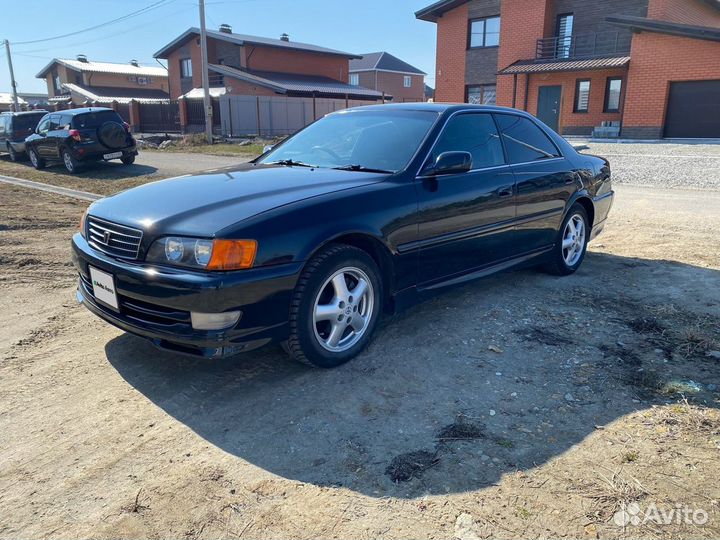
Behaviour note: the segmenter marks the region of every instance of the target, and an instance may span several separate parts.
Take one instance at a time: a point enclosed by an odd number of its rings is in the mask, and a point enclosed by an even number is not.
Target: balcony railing
[[[630,52],[631,34],[615,31],[606,31],[604,32],[582,34],[564,37],[543,38],[537,40],[536,49],[536,59],[541,60],[574,59],[585,59],[606,56],[619,56]]]

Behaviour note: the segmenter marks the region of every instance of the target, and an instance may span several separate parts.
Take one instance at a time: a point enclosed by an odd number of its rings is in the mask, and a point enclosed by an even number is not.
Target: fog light
[[[236,324],[240,318],[242,312],[238,311],[228,311],[230,312],[216,313],[209,313],[191,312],[191,320],[193,329],[198,330],[218,330],[230,327]]]

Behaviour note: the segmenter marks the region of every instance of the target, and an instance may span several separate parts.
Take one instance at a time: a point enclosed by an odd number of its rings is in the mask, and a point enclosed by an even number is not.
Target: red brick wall
[[[376,90],[392,96],[395,103],[424,101],[424,76],[420,75],[410,75],[412,79],[412,86],[409,88],[404,87],[404,74],[400,73],[379,71],[365,71],[358,72],[359,78],[359,85],[368,88]]]
[[[713,8],[696,0],[650,0],[648,7],[648,18],[693,25],[720,27],[720,11]]]
[[[642,32],[633,38],[629,71],[623,128],[646,128],[653,127],[661,130],[664,124],[665,112],[670,82],[677,81],[720,79],[720,43],[711,41],[699,40],[647,32]]]
[[[519,59],[530,59],[535,57],[537,40],[548,35],[552,30],[554,15],[552,7],[548,5],[551,0],[502,0],[501,5],[501,25],[500,46],[498,56],[498,69],[502,70]],[[506,106],[512,106],[513,84],[513,76],[498,76],[497,87],[497,103]],[[518,82],[517,106],[521,108],[524,98],[524,77],[520,76]]]
[[[465,66],[467,43],[468,19],[468,12],[467,3],[463,4],[444,13],[437,21],[436,85],[435,102],[465,102]]]
[[[253,85],[253,84],[226,76],[225,79],[225,85],[229,90],[230,93],[237,95],[271,96],[281,95],[266,87]]]
[[[535,74],[531,76],[528,99],[528,113],[537,114],[538,87],[543,86],[562,85],[560,120],[559,125],[560,133],[578,133],[582,130],[572,128],[591,128],[598,125],[603,121],[619,121],[622,117],[622,109],[623,95],[621,95],[621,113],[603,113],[605,95],[606,81],[608,77],[623,77],[623,93],[626,89],[626,70],[620,69],[598,70],[579,72],[557,73]],[[577,79],[590,79],[590,95],[588,113],[577,113],[573,112]],[[518,102],[517,107],[522,108],[522,102]],[[589,129],[583,131],[590,133]]]
[[[324,76],[343,82],[348,82],[349,59],[340,56],[314,53],[303,51],[294,51],[277,48],[248,45],[244,47],[246,68],[253,70],[261,70],[288,73],[297,73]]]

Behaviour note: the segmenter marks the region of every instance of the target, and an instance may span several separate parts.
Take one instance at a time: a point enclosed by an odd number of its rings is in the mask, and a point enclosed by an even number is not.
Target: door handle
[[[502,187],[497,190],[498,197],[508,197],[513,195],[513,186],[504,186],[506,187]]]

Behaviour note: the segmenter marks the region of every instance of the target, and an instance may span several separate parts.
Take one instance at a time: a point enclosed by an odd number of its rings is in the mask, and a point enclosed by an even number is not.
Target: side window
[[[49,130],[50,118],[51,117],[47,116],[42,119],[37,128],[37,133],[42,134],[47,134],[48,130]]]
[[[523,163],[556,157],[560,155],[556,146],[544,132],[533,122],[527,118],[520,116],[505,114],[498,114],[494,116],[497,121],[507,150],[510,163]]]
[[[70,129],[71,117],[70,115],[60,115],[58,119],[58,125],[56,129],[63,130],[68,130]]]
[[[58,115],[54,114],[49,117],[49,120],[48,131],[53,131],[58,129],[58,125],[60,117],[60,115]]]
[[[477,169],[505,164],[502,146],[495,123],[490,114],[482,113],[464,113],[451,118],[443,130],[434,148],[432,158],[433,162],[442,152],[453,151],[466,151],[471,153],[473,161],[472,168]]]

